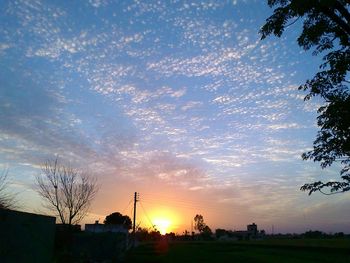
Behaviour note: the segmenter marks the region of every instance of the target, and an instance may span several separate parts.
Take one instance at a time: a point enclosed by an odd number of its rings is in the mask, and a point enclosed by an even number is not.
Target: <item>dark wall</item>
[[[52,217],[15,211],[0,209],[0,263],[20,263],[24,262],[29,263],[33,262],[38,263],[52,263],[53,255],[55,228],[55,218]]]

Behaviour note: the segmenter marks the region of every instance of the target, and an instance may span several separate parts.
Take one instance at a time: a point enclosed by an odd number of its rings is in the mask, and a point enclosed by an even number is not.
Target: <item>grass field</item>
[[[350,240],[270,240],[251,242],[173,242],[169,243],[164,240],[162,242],[143,244],[133,250],[129,251],[125,258],[125,262],[160,262],[189,262],[193,263],[218,262],[269,263],[288,263],[315,262],[350,263]]]

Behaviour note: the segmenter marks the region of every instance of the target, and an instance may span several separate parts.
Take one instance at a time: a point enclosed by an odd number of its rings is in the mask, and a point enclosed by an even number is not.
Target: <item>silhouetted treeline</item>
[[[292,233],[282,234],[280,233],[272,235],[267,235],[268,238],[276,238],[289,239],[308,238],[313,238],[317,239],[322,238],[326,239],[333,238],[350,238],[350,234],[345,234],[342,232],[331,233],[327,233],[320,231],[316,230],[314,231],[310,230],[300,234]]]
[[[345,234],[342,232],[331,233],[327,233],[320,231],[316,230],[314,231],[310,230],[305,232],[301,234],[291,233],[281,234],[283,233],[273,234],[265,234],[265,230],[260,230],[257,236],[259,238],[267,238],[286,239],[290,239],[311,238],[350,238],[350,234]],[[240,240],[245,239],[244,236],[240,235],[240,231],[236,231],[221,229],[216,229],[215,234],[216,239],[235,239]]]

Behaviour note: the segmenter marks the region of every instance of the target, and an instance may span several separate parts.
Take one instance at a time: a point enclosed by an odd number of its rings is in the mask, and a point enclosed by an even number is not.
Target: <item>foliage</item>
[[[227,231],[224,229],[219,229],[221,228],[217,229],[216,228],[215,233],[216,237],[219,238],[223,236],[226,236],[227,235]]]
[[[92,177],[81,171],[58,163],[58,157],[54,161],[48,160],[42,167],[42,173],[36,177],[37,192],[42,196],[45,201],[47,208],[55,212],[59,218],[62,224],[66,224],[71,225],[79,223],[86,214],[97,192],[97,187],[96,178]]]
[[[212,229],[211,231],[210,227],[205,224],[203,216],[199,214],[197,214],[194,218],[195,223],[194,228],[199,231],[200,235],[200,239],[208,240],[211,239],[212,233]]]
[[[201,233],[203,232],[206,226],[206,224],[204,222],[203,216],[198,214],[194,217],[195,226],[193,227]]]
[[[115,212],[105,217],[104,224],[111,224],[118,225],[122,225],[127,229],[131,229],[132,225],[132,222],[129,216],[125,215],[122,215],[122,214],[118,212]]]
[[[203,240],[208,240],[212,239],[212,233],[213,235],[212,231],[209,226],[205,225],[205,226],[201,234],[201,238],[205,239]]]
[[[203,230],[203,233],[210,234],[211,236],[212,232],[212,231],[209,226],[206,225]]]
[[[306,238],[322,238],[326,236],[326,234],[320,231],[316,231],[318,230],[314,231],[310,230],[311,231],[308,231],[301,235]]]
[[[157,241],[161,239],[161,235],[159,231],[155,231],[154,229],[150,229],[144,228],[139,227],[136,232],[136,238],[137,240],[142,242],[143,241]]]
[[[4,169],[0,175],[0,209],[12,209],[16,208],[14,196],[10,194],[7,192],[8,180],[8,171]]]
[[[335,162],[339,162],[343,167],[340,173],[342,181],[336,182],[331,181],[325,183],[321,181],[303,185],[300,190],[307,191],[311,194],[316,191],[328,194],[350,191],[350,94],[347,77],[350,66],[350,15],[349,11],[350,1],[340,0],[268,0],[268,4],[271,8],[275,8],[273,15],[268,18],[260,31],[262,40],[272,34],[280,37],[286,28],[290,26],[300,19],[303,24],[303,29],[297,40],[299,45],[306,50],[314,49],[313,55],[324,54],[319,70],[312,79],[305,81],[307,82],[298,88],[308,92],[304,100],[308,100],[315,96],[321,97],[324,103],[318,110],[317,122],[320,129],[316,137],[312,150],[303,154],[302,159],[320,162],[322,169],[330,166]],[[322,191],[323,188],[328,188],[330,192],[328,193]]]

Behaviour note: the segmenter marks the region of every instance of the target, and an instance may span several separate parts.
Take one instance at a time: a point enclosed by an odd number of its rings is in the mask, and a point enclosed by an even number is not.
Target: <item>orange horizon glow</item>
[[[142,222],[148,222],[147,224],[149,227],[154,229],[158,231],[163,235],[164,235],[171,232],[178,232],[179,228],[178,226],[182,223],[182,219],[177,212],[173,209],[163,207],[159,208],[152,207],[152,211],[151,209],[148,217],[145,213],[140,218]]]

